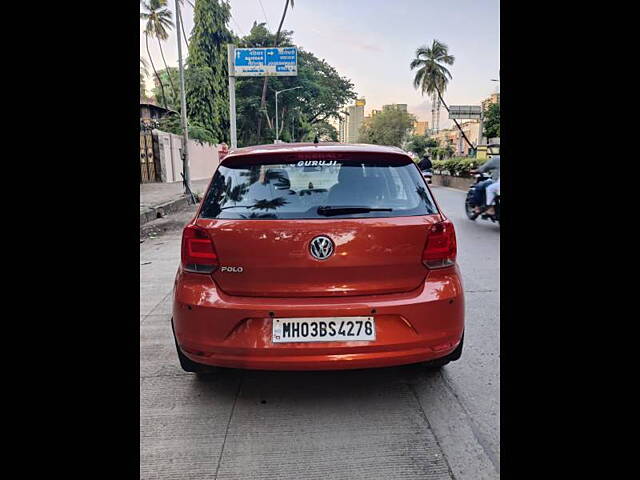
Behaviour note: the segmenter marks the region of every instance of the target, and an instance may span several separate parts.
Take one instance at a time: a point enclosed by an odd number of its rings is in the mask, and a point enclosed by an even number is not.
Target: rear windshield
[[[295,161],[290,163],[233,164],[219,166],[203,204],[200,217],[214,219],[314,219],[337,218],[367,218],[426,215],[438,212],[419,171],[409,159],[404,163],[372,160]]]

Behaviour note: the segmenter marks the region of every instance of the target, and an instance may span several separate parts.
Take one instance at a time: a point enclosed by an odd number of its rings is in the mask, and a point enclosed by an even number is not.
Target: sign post
[[[230,128],[231,148],[237,148],[236,112],[235,83],[236,77],[249,76],[257,77],[264,76],[297,76],[297,47],[239,48],[232,44],[228,44],[229,97],[230,119]]]
[[[231,44],[228,44],[228,61],[229,83],[229,97],[230,119],[230,132],[231,148],[233,149],[237,148],[236,110],[235,85],[235,70],[234,65],[235,49],[235,45]]]

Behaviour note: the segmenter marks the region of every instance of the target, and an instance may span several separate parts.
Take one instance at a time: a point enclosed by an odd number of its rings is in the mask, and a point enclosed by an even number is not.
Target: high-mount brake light
[[[212,273],[219,265],[218,257],[212,240],[206,230],[196,225],[190,224],[185,227],[183,231],[181,256],[182,260],[182,266],[185,271],[197,273]]]
[[[311,160],[324,161],[331,161],[340,160],[345,158],[345,154],[341,153],[331,152],[299,152],[292,155],[297,160],[306,160],[313,161]]]
[[[430,269],[444,268],[455,264],[457,249],[455,230],[452,221],[445,220],[431,225],[428,235],[422,259],[425,266]]]

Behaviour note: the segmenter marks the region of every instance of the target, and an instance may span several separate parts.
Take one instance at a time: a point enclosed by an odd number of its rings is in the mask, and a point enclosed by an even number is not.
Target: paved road
[[[140,329],[141,343],[140,364],[141,478],[148,479],[435,479],[499,479],[499,266],[500,227],[485,221],[470,222],[463,213],[464,192],[433,186],[434,195],[456,226],[459,245],[459,261],[465,280],[467,322],[463,358],[434,373],[415,366],[359,371],[327,372],[267,372],[230,370],[204,381],[183,372],[178,365],[170,329],[171,290],[180,252],[180,225],[189,220],[189,211],[157,221],[153,236],[140,244]]]

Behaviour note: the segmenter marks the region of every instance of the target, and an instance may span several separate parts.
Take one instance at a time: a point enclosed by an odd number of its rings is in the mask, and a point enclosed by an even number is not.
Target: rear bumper
[[[441,358],[451,353],[460,342],[464,329],[464,297],[458,269],[454,268],[430,272],[422,287],[411,292],[387,295],[313,298],[278,298],[229,296],[219,291],[211,277],[178,271],[174,293],[173,320],[176,338],[182,352],[194,362],[208,365],[238,368],[272,370],[324,370],[381,367],[414,363]],[[376,341],[328,342],[277,344],[271,343],[272,327],[271,318],[307,317],[363,316],[374,315],[376,323]]]

